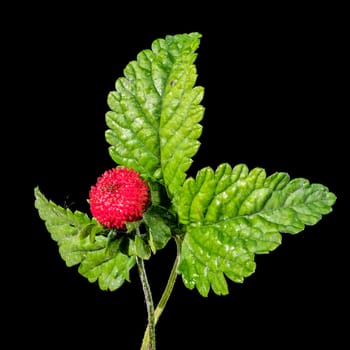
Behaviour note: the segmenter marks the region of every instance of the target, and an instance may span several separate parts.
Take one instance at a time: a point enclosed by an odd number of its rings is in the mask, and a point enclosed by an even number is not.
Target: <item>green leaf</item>
[[[108,238],[95,231],[99,224],[94,219],[90,219],[87,215],[77,211],[73,212],[68,208],[63,208],[48,200],[40,191],[37,186],[34,191],[35,199],[35,206],[39,213],[40,218],[45,221],[46,228],[51,235],[51,238],[58,243],[59,251],[61,257],[69,267],[79,264],[78,272],[92,282],[98,281],[99,287],[103,290],[114,290],[118,288],[123,284],[125,280],[129,280],[129,271],[135,264],[135,258],[127,256],[120,251],[119,247],[120,239],[109,243]],[[93,235],[95,239],[92,239],[85,233],[90,231]]]
[[[96,234],[104,230],[104,227],[93,218],[88,224],[81,229],[79,233],[79,237],[83,239],[89,236],[92,243],[95,239]]]
[[[129,62],[124,71],[124,76],[117,79],[115,86],[115,91],[110,92],[108,99],[110,110],[106,114],[106,123],[109,128],[106,132],[106,140],[110,144],[109,151],[111,157],[116,163],[130,167],[141,173],[144,178],[162,182],[166,187],[169,194],[173,195],[182,184],[186,177],[185,173],[191,165],[191,159],[197,151],[200,144],[198,140],[203,128],[198,124],[204,113],[204,109],[200,104],[205,90],[201,87],[194,87],[197,76],[194,62],[197,56],[195,52],[198,47],[201,35],[197,33],[168,36],[164,39],[158,39],[153,42],[151,50],[145,50],[138,53],[137,60]]]
[[[174,62],[167,78],[167,83],[165,86],[160,123],[160,128],[159,132],[161,145],[161,165],[164,181],[171,197],[175,193],[185,180],[187,171],[192,163],[192,158],[198,150],[200,143],[198,140],[202,132],[202,126],[198,123],[202,120],[204,113],[204,107],[199,103],[203,100],[204,90],[201,86],[194,87],[197,77],[196,68],[193,63],[197,56],[194,52],[199,44],[199,35],[193,34],[183,47],[185,53],[177,58]],[[170,46],[177,45],[177,42],[172,42]]]
[[[128,239],[128,254],[133,256],[137,256],[141,258],[141,259],[145,259],[147,260],[150,258],[151,254],[151,250],[148,244],[144,241],[142,237],[138,235],[134,235],[136,236],[132,239]]]
[[[149,243],[153,253],[156,253],[156,251],[163,248],[167,243],[171,237],[171,230],[169,225],[171,218],[167,210],[157,206],[151,206],[144,214],[144,221],[148,227],[149,237]]]
[[[188,178],[174,199],[174,205],[178,213],[180,223],[186,224],[187,232],[183,242],[181,260],[179,266],[179,271],[182,275],[184,283],[190,289],[196,287],[201,295],[207,296],[211,287],[216,294],[228,294],[228,289],[224,276],[235,282],[243,282],[244,278],[252,274],[255,270],[254,255],[268,253],[281,244],[281,233],[295,234],[303,230],[306,225],[313,225],[319,221],[323,215],[330,213],[337,197],[321,184],[310,184],[306,179],[300,178],[290,180],[288,173],[276,173],[268,177],[263,169],[257,168],[250,171],[243,163],[232,168],[227,164],[222,164],[214,171],[208,167],[199,171],[195,179]]]

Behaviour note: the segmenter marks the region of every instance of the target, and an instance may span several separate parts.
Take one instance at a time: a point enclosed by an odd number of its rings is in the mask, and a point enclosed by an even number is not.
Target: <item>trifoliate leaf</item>
[[[34,191],[35,197],[35,206],[38,210],[40,218],[45,221],[46,228],[51,235],[51,238],[58,243],[59,253],[68,266],[80,264],[78,271],[91,282],[98,281],[99,287],[103,290],[114,290],[118,288],[123,284],[125,280],[129,280],[129,272],[135,263],[134,257],[130,257],[122,253],[119,248],[119,239],[108,243],[108,238],[95,231],[99,224],[94,219],[90,219],[87,215],[77,211],[73,212],[68,208],[63,208],[51,201],[47,200],[45,196],[41,193],[37,186]],[[95,239],[92,239],[85,233],[91,229]]]
[[[187,230],[183,243],[179,271],[182,275],[184,283],[190,289],[196,287],[201,295],[207,296],[211,287],[216,294],[227,294],[228,290],[224,275],[235,282],[243,282],[244,278],[252,274],[255,270],[254,255],[268,253],[281,244],[281,233],[295,234],[303,230],[306,225],[313,225],[319,221],[321,216],[331,212],[336,196],[321,184],[310,184],[306,179],[300,178],[290,180],[288,173],[276,173],[268,177],[263,169],[257,168],[250,171],[243,163],[232,168],[227,164],[222,164],[214,171],[208,167],[199,171],[195,179],[191,178],[186,180],[181,191],[179,191],[174,199],[174,204],[177,210],[180,223],[186,224]]]
[[[106,123],[109,128],[106,132],[106,140],[110,145],[109,150],[111,158],[119,164],[134,168],[145,178],[163,182],[171,196],[175,193],[186,177],[185,173],[191,165],[191,159],[199,148],[199,139],[202,129],[198,122],[203,118],[204,109],[200,104],[203,97],[203,87],[194,87],[197,76],[194,62],[197,56],[195,52],[199,45],[200,33],[195,33],[168,36],[164,39],[158,39],[153,42],[151,50],[145,50],[138,53],[137,60],[129,62],[124,71],[124,76],[117,79],[115,86],[115,91],[110,92],[108,99],[108,104],[111,110],[106,113]]]

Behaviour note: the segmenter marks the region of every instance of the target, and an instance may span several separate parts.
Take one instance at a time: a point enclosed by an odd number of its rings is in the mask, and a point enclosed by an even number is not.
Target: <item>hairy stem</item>
[[[156,325],[154,319],[154,305],[152,295],[151,288],[149,284],[146,272],[144,260],[137,256],[136,257],[136,261],[139,274],[142,285],[143,293],[145,297],[148,318],[147,329],[149,329],[149,336],[146,343],[144,340],[142,343],[141,349],[150,350],[156,350],[156,332],[155,327]],[[140,231],[137,227],[136,231],[138,235],[140,235]]]
[[[158,321],[160,316],[165,308],[166,305],[173,290],[174,285],[176,281],[177,275],[177,268],[179,263],[181,250],[181,242],[179,237],[175,236],[175,239],[177,251],[176,257],[171,271],[169,276],[168,281],[163,293],[154,313],[155,318],[154,319],[154,327]],[[149,324],[148,325],[145,331],[142,345],[141,350],[149,350],[145,345],[149,343],[150,335],[152,331]]]
[[[147,309],[148,319],[147,329],[149,329],[149,336],[146,342],[143,341],[141,349],[148,350],[156,350],[155,322],[155,317],[154,306],[151,291],[146,273],[143,259],[137,256],[136,260],[141,281],[145,298],[146,305]]]

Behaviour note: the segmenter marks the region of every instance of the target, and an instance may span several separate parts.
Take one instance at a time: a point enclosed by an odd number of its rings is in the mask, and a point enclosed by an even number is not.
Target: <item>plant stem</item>
[[[160,300],[158,304],[154,313],[154,326],[155,326],[166,305],[171,294],[177,277],[177,268],[179,263],[181,250],[181,242],[179,237],[175,236],[175,239],[177,251],[176,257],[171,271],[168,280],[167,284],[164,290]],[[145,331],[143,340],[141,350],[148,350],[147,345],[150,339],[150,332],[152,332],[151,328],[149,323]]]
[[[146,305],[147,309],[148,319],[147,329],[149,329],[149,335],[146,343],[143,341],[141,349],[150,350],[156,350],[155,322],[155,318],[154,305],[152,297],[151,291],[147,277],[145,268],[144,264],[144,260],[137,256],[136,255],[136,260],[141,281],[145,298]]]

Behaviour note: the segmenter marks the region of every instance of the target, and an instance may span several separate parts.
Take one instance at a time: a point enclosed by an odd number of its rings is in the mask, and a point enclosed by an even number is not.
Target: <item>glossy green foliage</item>
[[[199,45],[200,33],[195,33],[171,36],[155,40],[152,45],[152,50],[145,50],[139,53],[136,60],[129,63],[124,70],[124,76],[117,79],[115,86],[115,91],[110,92],[108,99],[108,104],[111,110],[106,113],[106,122],[109,128],[106,132],[106,140],[111,145],[109,149],[112,159],[118,164],[134,168],[146,179],[161,182],[166,186],[168,193],[172,196],[182,184],[186,177],[185,173],[191,165],[191,157],[197,152],[199,145],[198,139],[201,133],[202,129],[199,123],[203,116],[204,109],[200,104],[204,92],[202,87],[194,87],[197,76],[194,62],[197,56],[195,52]]]
[[[232,169],[228,164],[222,164],[214,172],[210,167],[200,170],[195,179],[191,178],[187,179],[181,191],[176,197],[174,203],[179,215],[179,221],[186,225],[186,235],[183,243],[181,260],[179,270],[183,277],[183,281],[188,288],[197,288],[201,295],[207,296],[211,286],[216,295],[229,293],[224,275],[235,282],[243,282],[243,279],[253,273],[255,269],[254,255],[266,253],[276,248],[281,242],[281,233],[295,234],[303,230],[306,225],[313,225],[319,221],[323,215],[329,213],[336,199],[335,195],[324,186],[320,184],[311,184],[305,179],[299,178],[290,180],[287,173],[275,173],[267,178],[264,169],[256,168],[249,172],[248,167],[242,164],[236,166]]]
[[[171,230],[169,226],[172,218],[162,207],[152,206],[144,213],[144,221],[147,226],[147,234],[139,235],[128,233],[122,233],[118,237],[118,233],[112,230],[107,230],[94,219],[79,211],[72,212],[69,208],[64,208],[46,199],[37,186],[34,191],[35,197],[35,206],[38,210],[40,218],[45,221],[45,225],[53,240],[57,242],[60,254],[68,267],[80,264],[78,271],[91,282],[98,281],[101,290],[114,290],[120,287],[125,280],[129,281],[129,271],[135,264],[135,257],[138,256],[143,259],[149,259],[151,254],[164,247],[171,237]],[[128,224],[131,231],[139,227],[140,222]]]
[[[204,91],[203,87],[195,86],[197,75],[194,63],[201,36],[197,32],[186,34],[180,34],[155,40],[150,49],[142,51],[125,67],[124,76],[116,79],[115,90],[108,95],[108,105],[110,109],[106,114],[106,139],[109,145],[110,156],[117,164],[133,168],[148,182],[152,202],[139,222],[127,224],[127,232],[120,233],[106,230],[94,219],[78,211],[74,213],[47,200],[37,187],[35,191],[35,205],[51,236],[58,244],[60,254],[68,266],[80,264],[78,271],[92,282],[98,281],[101,290],[116,290],[129,278],[129,271],[135,264],[136,256],[146,260],[165,246],[171,238],[176,238],[181,250],[178,272],[187,288],[196,288],[202,296],[207,296],[210,290],[219,295],[228,293],[227,279],[240,283],[255,271],[255,255],[268,253],[281,244],[283,233],[295,234],[303,230],[306,225],[314,225],[326,214],[331,212],[337,197],[321,184],[311,184],[304,178],[290,179],[287,173],[277,172],[268,177],[262,168],[249,169],[243,163],[233,167],[227,164],[220,165],[215,171],[209,167],[200,170],[195,178],[186,178],[186,173],[200,145],[199,138],[202,131],[201,121],[205,112],[201,103]]]
[[[106,236],[102,235],[96,235],[94,239],[90,239],[89,235],[85,235],[87,228],[93,226],[97,227],[97,231],[103,231],[103,228],[94,219],[90,219],[87,215],[77,211],[73,212],[68,208],[63,208],[46,199],[37,186],[34,193],[35,195],[35,206],[39,213],[41,219],[45,221],[45,225],[53,240],[57,242],[60,254],[67,266],[79,265],[78,271],[91,282],[97,281],[101,290],[115,290],[121,286],[125,280],[129,280],[129,270],[135,265],[135,258],[122,253],[119,247],[121,240],[115,240],[110,242]]]
[[[144,213],[144,221],[148,228],[149,238],[149,244],[154,254],[156,251],[165,247],[171,237],[171,230],[170,225],[172,221],[172,218],[166,210],[160,207],[156,206],[152,207]]]

